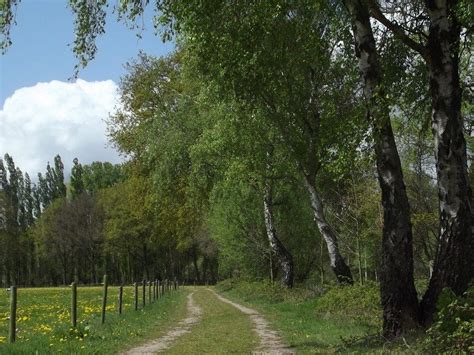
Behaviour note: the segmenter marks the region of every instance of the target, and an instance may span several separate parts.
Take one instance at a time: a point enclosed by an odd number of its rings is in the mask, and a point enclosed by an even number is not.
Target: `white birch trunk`
[[[323,204],[313,183],[305,176],[304,182],[305,186],[308,191],[315,220],[319,230],[326,244],[330,260],[330,264],[339,282],[343,284],[352,284],[353,282],[352,275],[339,250],[337,239],[337,235],[327,221],[324,212]]]
[[[268,239],[271,250],[273,251],[281,268],[283,273],[282,278],[282,284],[287,287],[293,287],[294,275],[293,259],[290,253],[280,240],[277,235],[274,219],[273,208],[273,204],[272,187],[268,181],[265,187],[263,206],[265,225]]]

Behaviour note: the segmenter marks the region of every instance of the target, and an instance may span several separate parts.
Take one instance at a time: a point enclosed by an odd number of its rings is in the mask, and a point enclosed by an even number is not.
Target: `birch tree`
[[[423,321],[428,324],[432,321],[437,299],[443,288],[448,287],[460,296],[467,288],[474,276],[474,269],[471,262],[474,257],[474,239],[472,233],[471,189],[467,169],[466,141],[464,135],[464,121],[461,113],[462,99],[462,90],[460,76],[460,60],[462,45],[468,56],[472,56],[472,47],[469,37],[472,30],[472,18],[473,10],[467,1],[450,0],[428,1],[399,4],[389,2],[385,3],[369,0],[370,14],[391,32],[396,37],[423,59],[428,73],[432,107],[432,130],[434,135],[439,204],[439,238],[433,273],[428,289],[421,304]],[[385,12],[392,13],[387,17]]]
[[[413,268],[413,260],[412,231],[409,205],[405,187],[400,159],[396,145],[390,118],[390,110],[382,80],[382,72],[368,9],[364,1],[358,0],[346,0],[345,5],[350,15],[356,47],[356,52],[359,62],[359,67],[363,83],[367,117],[372,125],[379,184],[382,191],[382,203],[384,211],[384,221],[382,243],[382,257],[380,273],[381,300],[384,313],[384,335],[389,336],[397,336],[406,329],[414,327],[418,321],[418,301],[414,283]]]

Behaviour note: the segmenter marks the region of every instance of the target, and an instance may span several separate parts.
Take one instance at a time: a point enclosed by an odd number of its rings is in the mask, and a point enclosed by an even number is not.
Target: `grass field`
[[[9,294],[3,289],[0,294],[0,354],[33,353],[37,351],[41,354],[48,353],[114,353],[146,340],[157,336],[186,314],[185,301],[186,291],[172,291],[160,299],[138,311],[133,310],[133,287],[124,287],[123,302],[123,315],[118,315],[118,287],[109,287],[106,321],[103,326],[101,322],[102,287],[78,287],[78,324],[76,328],[70,327],[70,312],[71,288],[27,288],[18,290],[17,333],[17,343],[8,345]]]

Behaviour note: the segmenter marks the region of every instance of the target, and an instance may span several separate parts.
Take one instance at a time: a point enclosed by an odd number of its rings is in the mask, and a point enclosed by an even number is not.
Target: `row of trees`
[[[33,276],[34,260],[32,252],[34,248],[34,243],[27,232],[41,214],[43,209],[47,208],[55,199],[66,196],[66,187],[64,183],[63,165],[59,155],[54,158],[54,168],[48,163],[44,176],[39,172],[37,185],[32,182],[28,173],[23,174],[20,168],[15,166],[13,158],[5,153],[4,160],[0,159],[0,237],[1,247],[2,282],[9,284],[21,279],[31,283]]]
[[[458,294],[464,292],[472,279],[474,250],[471,229],[471,192],[467,168],[467,153],[462,112],[462,69],[468,70],[471,55],[469,34],[472,24],[468,21],[473,10],[463,1],[397,3],[354,0],[339,3],[270,1],[245,3],[209,2],[158,2],[159,18],[166,27],[165,35],[176,34],[185,56],[184,62],[215,97],[211,107],[225,107],[227,117],[220,122],[231,122],[234,114],[242,132],[250,128],[248,137],[255,146],[251,148],[250,166],[239,167],[247,173],[252,172],[252,184],[258,186],[263,198],[264,220],[269,244],[284,274],[284,283],[291,287],[292,255],[279,238],[273,210],[274,188],[280,165],[284,172],[294,171],[308,197],[317,228],[327,247],[331,267],[340,283],[352,283],[352,273],[342,255],[337,230],[329,221],[320,182],[324,173],[355,160],[355,154],[364,144],[361,138],[365,136],[372,150],[382,199],[383,218],[380,263],[381,298],[384,311],[384,334],[393,337],[420,323],[430,323],[434,312],[437,298],[444,287],[448,287]],[[400,154],[392,123],[394,117],[399,116],[423,126],[430,111],[434,141],[435,175],[438,188],[439,216],[435,234],[438,238],[430,283],[420,304],[415,290],[412,218]],[[143,3],[128,2],[121,10],[133,17],[143,10]],[[91,53],[76,46],[79,55],[87,56]],[[133,122],[141,122],[138,114],[132,117]],[[94,33],[95,28],[88,27],[88,33]],[[232,140],[224,149],[231,149]],[[358,81],[357,68],[362,80]]]
[[[67,284],[74,280],[84,283],[98,283],[101,274],[107,273],[113,282],[130,282],[152,277],[167,278],[179,277],[202,281],[200,272],[202,257],[198,243],[190,247],[177,248],[175,241],[163,234],[155,224],[154,196],[149,195],[150,183],[146,178],[126,173],[124,167],[108,163],[94,162],[89,165],[82,166],[77,159],[74,160],[69,183],[65,182],[63,164],[59,155],[55,157],[54,168],[48,164],[44,176],[40,173],[35,183],[15,165],[13,160],[7,153],[4,160],[0,160],[0,207],[1,279],[3,285],[17,284],[22,285],[48,285]],[[216,279],[215,253],[211,250],[203,266],[206,280]],[[185,269],[188,264],[193,266],[192,270]]]
[[[379,205],[380,190],[377,184],[376,162],[370,151],[372,143],[361,105],[349,94],[356,91],[357,75],[353,73],[353,89],[343,92],[341,86],[317,97],[320,105],[324,107],[312,136],[305,132],[307,120],[293,121],[294,127],[284,132],[273,124],[274,116],[233,95],[224,95],[219,84],[197,74],[196,63],[198,59],[190,48],[184,46],[178,53],[167,58],[157,59],[144,55],[128,65],[129,74],[121,80],[122,109],[110,119],[111,136],[119,149],[131,156],[134,162],[152,178],[159,198],[175,205],[173,212],[158,223],[174,224],[174,233],[178,239],[187,239],[207,231],[219,245],[219,271],[222,278],[240,274],[262,277],[279,275],[284,285],[291,287],[295,279],[299,282],[328,280],[327,265],[340,283],[349,284],[354,281],[353,273],[357,272],[357,281],[379,278],[383,254],[378,241],[383,229],[383,210]],[[401,111],[394,116],[406,173],[407,198],[411,201],[414,231],[414,270],[419,278],[429,278],[436,252],[437,218],[437,204],[432,153],[433,145],[426,141],[426,127],[412,120]],[[333,106],[342,101],[350,114],[341,116],[341,111]],[[306,176],[304,166],[312,167],[312,176]],[[296,92],[291,102],[301,99],[302,92]],[[281,123],[299,115],[281,116]],[[285,93],[278,89],[276,95],[290,96],[290,89]],[[332,101],[344,93],[349,95],[340,101]]]
[[[284,285],[292,287],[296,273],[304,279],[317,269],[322,277],[325,257],[338,283],[353,284],[355,269],[361,282],[371,268],[380,280],[385,336],[393,337],[419,324],[430,324],[441,289],[449,287],[458,295],[465,291],[473,277],[474,244],[471,216],[471,187],[468,173],[465,118],[472,121],[472,107],[465,98],[472,94],[471,61],[472,5],[466,0],[441,1],[379,2],[373,0],[232,2],[200,1],[156,1],[156,24],[163,26],[164,39],[175,38],[180,48],[174,56],[158,60],[143,55],[128,67],[129,73],[120,83],[123,108],[110,117],[110,136],[120,150],[130,156],[135,174],[150,183],[147,197],[156,208],[152,225],[174,242],[176,249],[194,250],[197,239],[206,241],[202,250],[213,247],[209,235],[219,243],[221,269],[233,274],[242,270],[258,274],[270,266],[272,276],[277,265]],[[107,2],[70,1],[76,20],[76,38],[73,49],[82,67],[96,54],[95,38],[104,32]],[[121,19],[137,20],[148,2],[124,0],[116,9]],[[414,276],[429,272],[429,286],[419,303]],[[138,229],[146,227],[148,219],[136,220]],[[427,136],[430,121],[434,139]],[[8,35],[8,24],[1,29]]]

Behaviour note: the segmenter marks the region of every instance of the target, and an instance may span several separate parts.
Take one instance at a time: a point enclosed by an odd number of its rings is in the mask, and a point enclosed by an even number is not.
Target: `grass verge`
[[[303,288],[297,288],[290,290],[284,289],[278,286],[260,282],[249,282],[241,280],[227,280],[216,286],[216,290],[225,296],[239,303],[247,305],[260,311],[269,321],[274,329],[278,331],[287,344],[296,349],[299,354],[319,353],[323,354],[332,353],[377,353],[392,352],[415,353],[419,352],[420,333],[392,342],[387,342],[379,334],[381,327],[381,311],[379,306],[378,289],[377,285],[373,284],[349,287],[336,287],[325,290],[310,290]]]

